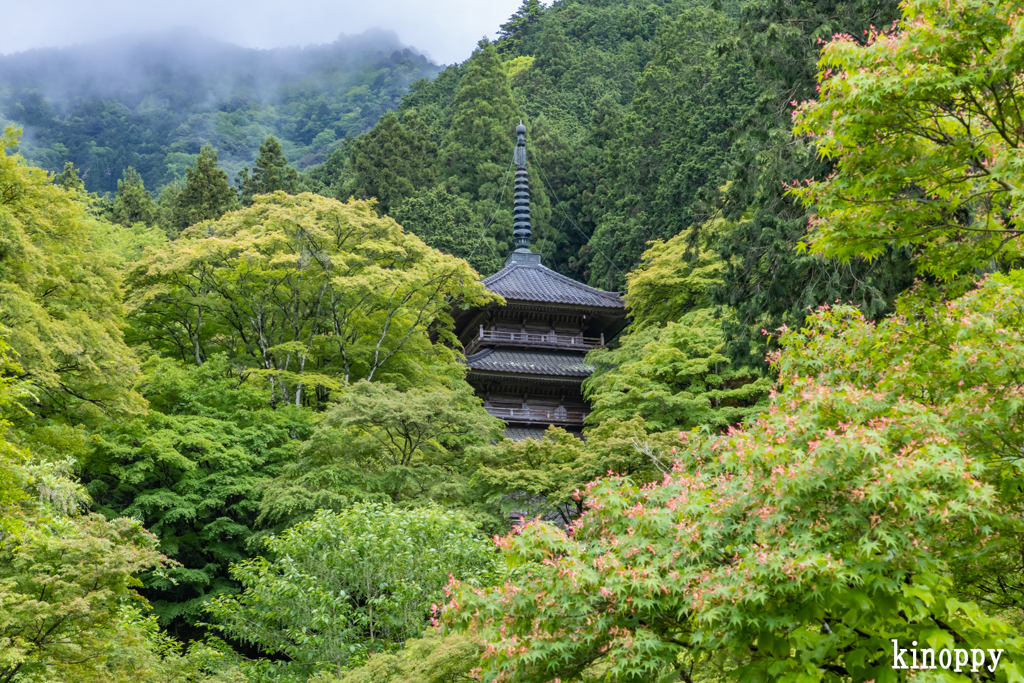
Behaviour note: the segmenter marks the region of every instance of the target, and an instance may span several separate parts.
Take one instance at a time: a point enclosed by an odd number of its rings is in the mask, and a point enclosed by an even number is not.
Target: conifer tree
[[[246,206],[251,205],[253,195],[267,194],[280,190],[290,194],[297,194],[299,186],[299,179],[297,171],[289,166],[280,144],[273,135],[267,137],[260,147],[260,153],[251,171],[246,165],[235,178],[241,203]]]
[[[623,286],[623,275],[638,263],[648,241],[669,238],[709,218],[707,205],[727,178],[731,144],[730,130],[752,105],[755,95],[750,69],[736,52],[718,54],[719,44],[735,31],[734,23],[722,13],[706,8],[688,9],[662,33],[656,55],[644,73],[620,134],[608,146],[607,175],[613,192],[604,200],[605,210],[590,242],[590,282],[610,290]],[[615,267],[597,253],[613,257]]]
[[[84,183],[80,178],[76,167],[73,162],[66,161],[62,172],[56,174],[54,178],[54,183],[66,190],[73,191],[84,191]]]
[[[529,28],[538,22],[544,10],[540,4],[539,0],[523,0],[522,6],[510,17],[508,21],[502,24],[498,33],[499,39],[497,45],[499,51],[504,54],[511,51],[516,43],[522,40]]]
[[[150,226],[156,222],[157,214],[157,206],[149,192],[145,189],[142,177],[134,167],[129,167],[124,171],[122,179],[118,180],[118,189],[116,197],[113,202],[113,217],[115,222],[127,227],[140,223]]]
[[[226,172],[219,168],[217,153],[211,145],[206,145],[202,148],[194,166],[186,169],[185,185],[177,199],[174,206],[172,223],[177,232],[202,221],[216,219],[237,206],[236,194],[229,184]]]
[[[442,176],[458,192],[468,194],[471,200],[490,199],[500,183],[510,163],[514,142],[513,132],[518,119],[506,72],[494,44],[485,39],[481,41],[469,62],[458,93],[453,104],[452,124],[440,150]]]
[[[435,161],[437,154],[437,147],[430,138],[429,131],[423,120],[413,112],[402,116],[390,112],[383,116],[373,130],[358,139],[352,154],[351,165],[354,171],[346,197],[350,195],[359,198],[377,198],[379,211],[389,215],[392,208],[418,191],[431,187],[436,179]]]

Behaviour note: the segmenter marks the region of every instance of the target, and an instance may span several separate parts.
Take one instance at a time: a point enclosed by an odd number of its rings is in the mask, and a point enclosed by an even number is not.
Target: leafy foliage
[[[121,299],[121,276],[112,255],[96,248],[91,237],[100,224],[82,194],[53,185],[49,173],[28,166],[23,159],[7,152],[16,143],[18,130],[8,128],[0,140],[0,227],[0,321],[6,328],[7,341],[19,356],[19,380],[29,384],[34,400],[23,402],[39,417],[86,419],[108,412],[130,413],[140,411],[139,397],[130,389],[137,363],[123,339],[124,309]]]
[[[465,262],[433,251],[388,218],[378,218],[368,202],[343,203],[309,194],[290,196],[280,193],[255,197],[253,205],[212,222],[198,225],[139,263],[131,275],[134,337],[197,366],[218,352],[268,380],[272,404],[325,402],[330,392],[363,378],[403,383],[452,358],[450,350],[429,340],[428,327],[448,341],[452,322],[446,311],[454,304],[479,305],[493,298]]]
[[[451,383],[455,386],[421,386],[399,391],[391,384],[361,381],[339,395],[308,442],[304,444],[300,457],[269,485],[261,505],[261,518],[277,524],[307,517],[319,509],[343,510],[356,501],[382,501],[392,503],[421,504],[433,501],[444,504],[463,503],[467,494],[465,480],[473,466],[472,448],[502,437],[502,422],[488,415],[468,385],[460,381]]]
[[[162,556],[155,550],[156,539],[137,522],[123,518],[107,521],[101,515],[75,515],[69,518],[48,519],[30,515],[17,535],[0,536],[0,679],[6,683],[55,669],[74,669],[77,664],[103,655],[117,630],[119,610],[124,601],[134,596],[134,573],[159,566]]]
[[[247,586],[241,595],[216,599],[208,607],[219,629],[268,653],[281,653],[287,657],[287,672],[304,677],[321,669],[338,674],[347,663],[424,632],[431,604],[441,598],[450,575],[473,584],[487,584],[499,571],[497,559],[486,541],[476,536],[474,526],[462,514],[433,506],[410,511],[374,503],[362,503],[336,513],[322,510],[313,518],[265,541],[272,559],[258,558],[233,566],[233,576]]]
[[[150,358],[137,389],[151,403],[147,415],[103,426],[93,437],[80,468],[96,510],[110,517],[128,516],[139,520],[159,538],[161,550],[179,563],[176,567],[146,577],[144,594],[151,599],[160,622],[181,627],[199,620],[208,595],[238,590],[238,585],[229,578],[229,564],[247,559],[251,554],[246,544],[254,534],[263,486],[295,457],[300,441],[310,436],[317,416],[294,408],[270,409],[266,388],[229,363],[224,356],[216,356],[200,367],[187,367],[169,359]]]
[[[313,683],[456,683],[461,681],[467,683],[473,679],[474,669],[478,668],[482,647],[471,638],[462,634],[442,634],[441,629],[427,628],[421,637],[407,640],[400,651],[393,653],[384,652],[372,654],[364,664],[345,671],[338,677],[323,673],[310,679]]]
[[[211,145],[204,145],[195,161],[194,165],[187,168],[185,172],[185,183],[173,206],[172,213],[172,228],[179,232],[202,221],[215,220],[238,205],[235,191],[229,186],[227,174],[218,167],[218,160],[216,152]]]
[[[1020,183],[1021,114],[1019,109],[1022,35],[1015,15],[1021,9],[1014,1],[988,5],[967,0],[952,8],[940,2],[906,2],[903,20],[884,32],[873,30],[864,43],[845,36],[833,41],[821,52],[821,101],[806,103],[796,112],[796,130],[810,135],[820,156],[835,161],[836,173],[792,192],[815,211],[809,242],[817,252],[846,259],[856,253],[875,259],[890,246],[914,248],[919,269],[948,278],[993,259],[1013,263],[1021,257],[1020,208],[1015,189]]]
[[[260,194],[269,194],[280,190],[290,194],[297,194],[299,184],[298,173],[288,165],[280,144],[274,136],[269,136],[260,147],[259,154],[251,172],[245,166],[235,179],[242,205],[251,205],[253,196]]]

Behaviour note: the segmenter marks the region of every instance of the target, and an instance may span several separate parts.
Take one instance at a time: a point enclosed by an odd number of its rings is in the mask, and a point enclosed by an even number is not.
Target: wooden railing
[[[547,333],[515,332],[492,330],[486,330],[481,326],[477,337],[466,348],[467,356],[484,344],[499,344],[511,346],[534,348],[565,349],[587,350],[604,347],[604,337],[603,333],[598,337],[586,337],[579,335],[558,334],[553,332]]]
[[[527,409],[519,409],[486,407],[487,412],[491,415],[509,422],[549,425],[561,425],[582,426],[587,413],[582,411]]]

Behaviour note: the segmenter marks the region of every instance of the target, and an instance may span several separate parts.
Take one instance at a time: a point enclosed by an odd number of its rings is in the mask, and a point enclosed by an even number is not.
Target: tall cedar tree
[[[839,31],[862,40],[871,26],[888,26],[900,15],[896,0],[833,0],[828,2],[755,0],[745,6],[737,44],[743,48],[756,69],[761,95],[738,127],[735,154],[726,204],[731,219],[750,211],[752,219],[740,222],[735,230],[724,234],[716,246],[727,266],[715,301],[735,308],[738,320],[726,326],[732,357],[763,365],[766,337],[759,331],[778,329],[782,324],[798,328],[809,309],[837,299],[854,303],[874,320],[889,312],[896,295],[911,284],[913,272],[906,251],[891,251],[871,263],[858,258],[843,264],[797,250],[797,245],[806,235],[808,212],[795,198],[785,196],[784,181],[825,178],[833,170],[830,162],[818,160],[803,139],[793,137],[790,102],[816,98],[817,62],[821,45]]]
[[[129,227],[137,223],[143,223],[147,226],[153,225],[157,218],[157,206],[149,192],[145,189],[142,177],[134,167],[128,167],[124,172],[122,179],[118,180],[117,193],[113,203],[113,217],[115,222],[124,226]]]
[[[218,167],[217,153],[211,145],[205,145],[201,149],[194,166],[187,168],[185,185],[175,203],[173,214],[173,227],[179,232],[204,220],[215,220],[228,211],[237,207],[236,193],[229,184],[227,173]]]
[[[735,33],[734,23],[723,14],[703,7],[686,10],[662,32],[654,59],[647,66],[619,136],[608,147],[605,169],[613,192],[604,199],[605,213],[588,245],[591,283],[611,290],[624,285],[622,274],[636,266],[650,239],[668,239],[708,217],[708,201],[725,181],[731,145],[730,129],[754,101],[754,87],[748,67],[736,52],[719,53],[719,45]],[[616,268],[605,257],[613,259]]]
[[[453,104],[452,122],[440,150],[440,166],[442,181],[474,203],[479,218],[487,223],[487,251],[497,261],[483,271],[494,271],[497,262],[511,250],[511,213],[496,203],[498,192],[509,171],[514,142],[511,133],[518,121],[505,68],[493,43],[483,40],[470,59],[458,93]]]
[[[245,206],[251,205],[253,196],[261,194],[268,194],[279,190],[291,194],[297,194],[299,187],[299,180],[297,171],[289,166],[280,144],[274,136],[268,136],[260,147],[260,152],[251,173],[247,165],[240,171],[236,178],[240,201]]]
[[[417,191],[431,187],[436,179],[435,161],[437,156],[437,145],[431,140],[426,124],[416,113],[400,115],[390,112],[383,116],[374,129],[358,139],[352,152],[351,161],[353,175],[348,195],[338,199],[346,199],[349,195],[358,198],[377,198],[379,212],[390,215],[392,209]]]

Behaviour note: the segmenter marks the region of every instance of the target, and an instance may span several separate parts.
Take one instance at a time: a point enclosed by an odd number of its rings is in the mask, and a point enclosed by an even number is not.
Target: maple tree
[[[791,190],[814,210],[808,242],[815,252],[847,259],[854,255],[879,256],[889,245],[915,247],[917,268],[946,278],[996,259],[1009,264],[1022,255],[1020,216],[1024,127],[1021,111],[1024,30],[1018,18],[1022,3],[964,0],[955,6],[935,0],[912,0],[904,3],[904,17],[890,27],[871,28],[864,41],[840,34],[821,51],[820,98],[800,104],[794,113],[796,132],[810,136],[820,157],[836,160],[835,174]]]

